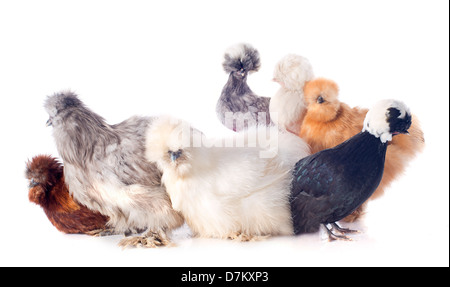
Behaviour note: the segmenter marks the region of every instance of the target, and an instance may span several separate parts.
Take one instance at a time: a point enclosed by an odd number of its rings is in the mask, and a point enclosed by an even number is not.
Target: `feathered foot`
[[[118,245],[124,249],[128,247],[137,247],[154,248],[168,246],[173,246],[173,245],[165,232],[161,231],[159,232],[149,231],[143,236],[138,236],[125,238],[120,241]]]
[[[345,228],[340,227],[337,223],[331,223],[331,228],[328,228],[327,224],[323,224],[327,232],[329,237],[329,241],[340,240],[351,241],[353,240],[349,237],[345,235],[348,233],[359,233],[359,231],[357,230],[353,230]],[[336,231],[340,234],[337,234],[333,231]]]
[[[86,234],[91,236],[98,237],[109,236],[119,234],[112,229],[97,229],[95,230],[94,230],[86,232]]]
[[[228,239],[233,240],[240,242],[241,242],[260,241],[269,238],[269,236],[263,236],[251,235],[238,232],[237,232],[230,234],[228,237]]]
[[[138,234],[142,233],[147,230],[145,229],[139,229],[135,228],[131,228],[124,232],[124,234],[126,237],[133,235],[131,234]]]

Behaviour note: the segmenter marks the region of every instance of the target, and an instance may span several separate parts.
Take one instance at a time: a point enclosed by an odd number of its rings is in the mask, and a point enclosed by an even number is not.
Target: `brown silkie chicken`
[[[63,167],[55,158],[45,155],[40,155],[27,162],[26,167],[26,177],[29,181],[29,200],[34,203],[42,207],[50,222],[60,231],[69,234],[85,234],[92,235],[109,234],[105,226],[109,218],[103,215],[75,202],[66,186],[63,171]]]
[[[307,82],[304,88],[304,97],[307,107],[307,111],[301,127],[300,136],[310,145],[312,153],[336,146],[360,132],[363,127],[364,119],[368,110],[357,107],[351,108],[346,104],[339,101],[338,96],[338,87],[336,83],[330,80],[322,78],[318,78],[311,81]],[[384,172],[382,180],[380,184],[370,199],[374,199],[382,195],[391,182],[403,173],[408,164],[417,154],[423,150],[425,144],[424,135],[415,116],[408,134],[401,134],[394,137],[387,150]],[[343,220],[348,222],[352,222],[358,219],[364,212],[367,202]]]

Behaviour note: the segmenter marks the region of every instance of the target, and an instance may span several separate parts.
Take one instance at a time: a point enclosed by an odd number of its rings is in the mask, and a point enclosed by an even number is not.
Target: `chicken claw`
[[[228,239],[233,240],[240,242],[249,242],[265,240],[266,239],[270,237],[268,236],[263,236],[251,235],[238,232],[237,232],[230,234],[228,237]]]
[[[345,235],[348,233],[359,233],[361,232],[357,230],[353,230],[345,228],[340,227],[339,225],[335,223],[331,223],[331,228],[328,228],[326,224],[323,224],[328,234],[329,240],[330,242],[335,240],[354,241],[349,237]],[[336,231],[340,234],[338,235],[332,231]]]
[[[167,246],[175,246],[170,241],[166,234],[162,232],[156,232],[150,231],[143,236],[138,236],[125,238],[120,241],[118,245],[124,249],[128,247],[136,247],[155,248]]]
[[[112,229],[97,229],[95,230],[91,230],[93,231],[86,232],[86,234],[91,236],[98,237],[109,236],[118,234]]]

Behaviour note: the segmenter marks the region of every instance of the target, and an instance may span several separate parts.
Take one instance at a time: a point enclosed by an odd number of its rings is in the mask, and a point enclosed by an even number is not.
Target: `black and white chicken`
[[[362,131],[336,147],[320,151],[297,162],[294,171],[294,177],[292,184],[290,202],[295,234],[317,232],[322,224],[327,231],[330,239],[350,239],[344,234],[353,231],[339,227],[336,223],[350,214],[368,199],[376,189],[381,181],[384,169],[386,151],[393,136],[397,134],[406,134],[411,125],[411,114],[408,108],[401,102],[393,100],[384,100],[377,103],[366,115]],[[335,229],[340,234],[334,233]]]

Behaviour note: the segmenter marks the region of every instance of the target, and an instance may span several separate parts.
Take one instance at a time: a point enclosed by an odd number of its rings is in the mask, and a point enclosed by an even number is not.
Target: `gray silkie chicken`
[[[223,89],[220,97],[217,103],[216,112],[219,119],[227,128],[237,132],[244,130],[249,126],[262,125],[269,125],[271,122],[269,110],[270,101],[270,97],[260,97],[251,90],[247,83],[247,78],[248,74],[259,70],[260,66],[260,59],[259,52],[249,44],[238,44],[229,48],[225,53],[223,65],[225,72],[229,73],[229,78]]]
[[[407,134],[411,123],[411,114],[408,108],[401,102],[393,100],[384,100],[377,103],[366,115],[362,131],[336,147],[324,150],[304,158],[297,162],[293,172],[294,176],[292,183],[290,202],[295,234],[317,232],[322,224],[327,231],[330,240],[339,239],[350,240],[345,234],[356,231],[339,227],[336,223],[350,214],[368,199],[377,188],[383,175],[386,151],[393,136],[397,134]]]
[[[180,214],[172,209],[169,197],[161,183],[161,174],[156,165],[145,160],[144,146],[147,127],[152,123],[153,117],[132,117],[116,125],[109,125],[103,118],[92,111],[72,92],[62,92],[48,97],[44,105],[50,117],[47,124],[53,126],[53,134],[58,151],[64,163],[65,181],[74,199],[89,208],[109,217],[108,226],[116,233],[137,233],[145,231],[142,236],[128,237],[119,242],[121,246],[133,246],[156,247],[170,244],[167,232],[182,225],[183,220]]]

